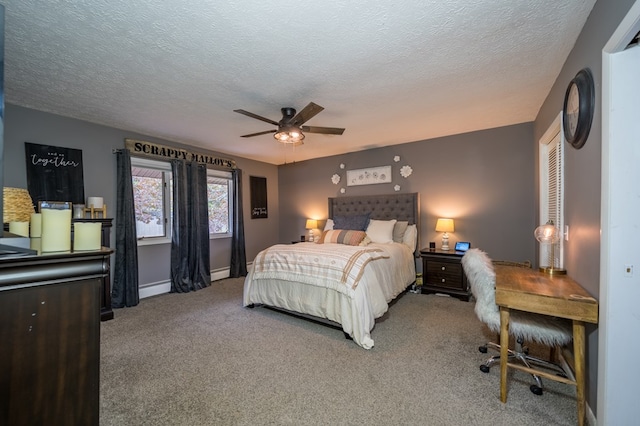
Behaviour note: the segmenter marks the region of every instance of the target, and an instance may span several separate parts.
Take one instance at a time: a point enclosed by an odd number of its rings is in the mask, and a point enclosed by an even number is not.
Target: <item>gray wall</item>
[[[85,196],[103,196],[108,207],[108,217],[115,215],[116,163],[112,150],[124,147],[124,138],[139,139],[179,147],[187,147],[181,144],[130,132],[59,116],[13,105],[7,103],[5,118],[4,151],[4,185],[10,187],[27,188],[24,142],[58,146],[81,149],[83,154]],[[269,164],[231,156],[194,147],[190,147],[197,151],[235,159],[238,167],[243,170],[243,195],[247,260],[251,261],[260,250],[278,242],[278,229],[279,203],[277,182],[278,178],[277,167]],[[169,280],[170,244],[139,247],[139,276],[141,285]],[[267,177],[269,218],[251,221],[249,213],[249,175]],[[230,258],[230,238],[211,240],[211,266],[213,270],[229,267]],[[112,248],[115,240],[115,232],[112,232]]]
[[[596,107],[591,130],[587,141],[582,149],[576,150],[567,144],[565,163],[565,223],[570,227],[570,239],[565,244],[565,267],[571,276],[597,298],[599,294],[600,254],[601,161],[601,127],[602,49],[634,2],[633,0],[599,0],[595,5],[576,43],[538,114],[534,124],[534,145],[537,153],[538,149],[538,141],[562,109],[564,96],[567,85],[579,70],[585,67],[590,68],[594,77],[596,89]],[[588,326],[587,359],[587,395],[589,404],[593,411],[597,413],[596,405],[597,393],[598,335],[596,326]]]
[[[450,234],[450,246],[456,241],[470,241],[472,246],[482,248],[494,259],[515,260],[534,259],[535,253],[535,200],[533,130],[532,123],[500,128],[380,148],[279,166],[280,220],[280,242],[298,240],[305,232],[305,218],[327,219],[327,198],[341,196],[340,188],[347,189],[344,195],[393,194],[395,184],[400,185],[400,192],[418,192],[420,196],[421,222],[420,245],[425,248],[433,240],[439,248],[441,244],[441,234],[434,231],[437,217],[450,217],[455,219],[455,232]],[[358,186],[346,186],[346,170],[392,165],[393,183]],[[405,180],[398,171],[404,165],[410,165],[414,172]],[[341,175],[341,182],[336,186],[330,181],[333,173]],[[392,161],[396,155],[400,156],[400,162]],[[339,167],[340,163],[346,164],[344,170]],[[322,143],[310,141],[304,143]]]

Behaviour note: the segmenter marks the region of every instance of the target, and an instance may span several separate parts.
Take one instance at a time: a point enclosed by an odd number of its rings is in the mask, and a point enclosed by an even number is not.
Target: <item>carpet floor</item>
[[[545,393],[538,397],[528,390],[534,379],[525,373],[510,371],[508,402],[503,404],[499,399],[499,367],[485,374],[478,367],[489,355],[478,352],[478,346],[495,337],[479,321],[473,311],[474,304],[447,297],[406,293],[393,302],[388,312],[378,320],[372,334],[375,344],[373,349],[365,350],[345,338],[341,330],[260,307],[250,309],[242,307],[243,279],[226,279],[212,283],[211,287],[187,294],[167,294],[144,299],[135,307],[116,310],[115,319],[101,324],[100,425],[501,425],[573,425],[577,423],[575,389],[571,386],[544,379]],[[544,356],[544,348],[530,347],[532,353]]]

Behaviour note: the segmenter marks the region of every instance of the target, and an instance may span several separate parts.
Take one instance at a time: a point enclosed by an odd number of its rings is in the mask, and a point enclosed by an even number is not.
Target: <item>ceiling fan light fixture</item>
[[[240,137],[251,137],[269,134],[273,134],[275,139],[282,144],[295,146],[304,144],[302,141],[305,137],[303,131],[309,133],[315,133],[331,135],[342,135],[345,129],[339,128],[312,126],[302,125],[312,118],[325,108],[311,102],[298,113],[295,108],[289,107],[281,108],[282,118],[279,122],[270,119],[241,109],[239,109],[233,111],[261,121],[277,126],[277,130],[265,131],[243,135]]]
[[[298,145],[302,144],[302,140],[306,137],[297,127],[289,126],[280,128],[274,135],[274,138],[278,141],[282,143],[289,144]]]

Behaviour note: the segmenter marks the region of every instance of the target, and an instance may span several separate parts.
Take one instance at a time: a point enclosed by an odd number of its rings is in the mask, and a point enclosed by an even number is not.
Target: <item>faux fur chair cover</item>
[[[495,283],[496,277],[492,261],[486,253],[475,248],[467,251],[463,257],[461,262],[466,275],[470,283],[472,293],[476,300],[475,311],[479,319],[487,325],[492,332],[500,333],[500,320],[499,309],[495,302]],[[514,310],[510,310],[509,334],[517,337],[521,337],[526,341],[534,341],[549,346],[561,346],[568,343],[572,340],[572,327],[570,321],[553,317]]]

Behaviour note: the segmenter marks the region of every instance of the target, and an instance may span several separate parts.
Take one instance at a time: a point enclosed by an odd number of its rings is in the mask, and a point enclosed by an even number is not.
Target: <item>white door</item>
[[[640,365],[637,358],[640,351],[640,135],[640,46],[616,52],[621,49],[608,50],[609,43],[603,52],[603,104],[601,229],[602,233],[598,370],[598,397],[597,416],[598,424],[605,425],[639,424],[640,408],[637,387],[640,380]],[[629,11],[636,16],[621,23],[635,34],[640,26],[640,1]]]

